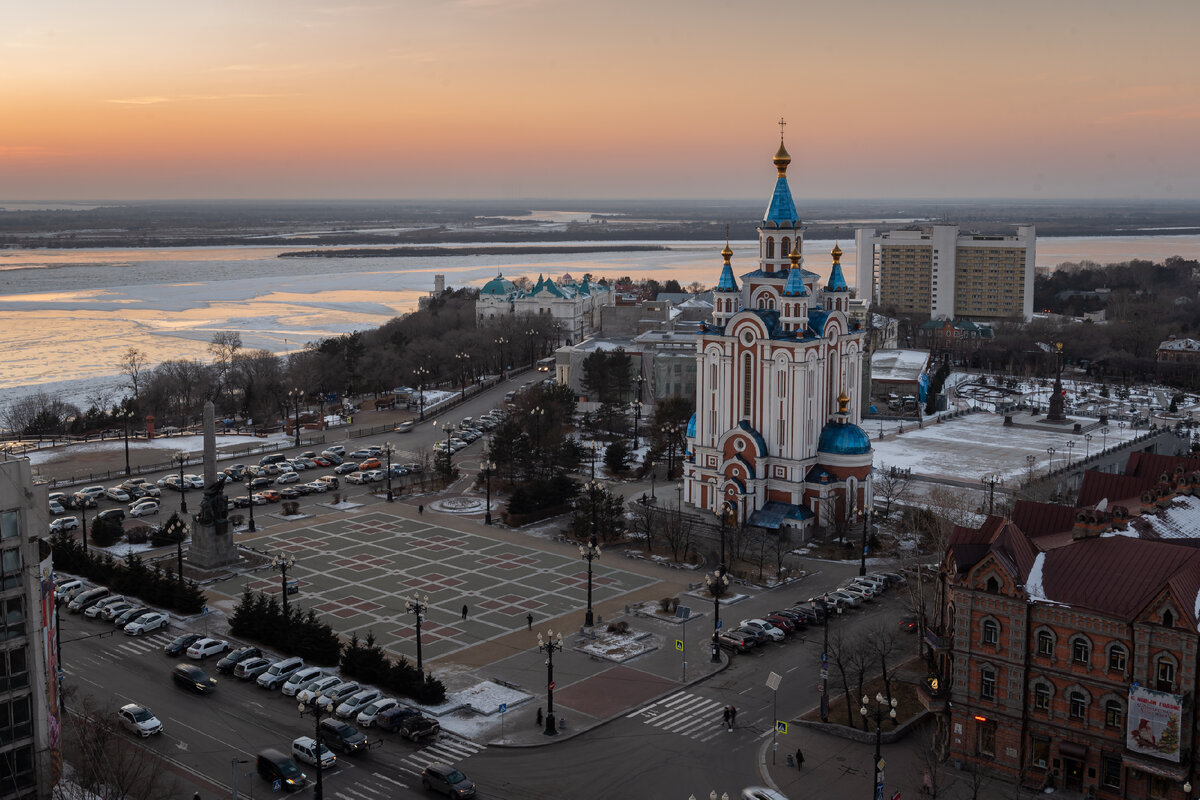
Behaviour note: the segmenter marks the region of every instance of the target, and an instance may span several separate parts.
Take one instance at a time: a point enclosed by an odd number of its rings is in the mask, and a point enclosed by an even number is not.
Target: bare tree
[[[856,641],[847,636],[843,627],[839,626],[835,631],[829,633],[829,658],[838,671],[841,686],[846,704],[847,718],[847,725],[852,728],[856,727],[855,721],[857,716],[855,702],[855,698],[861,696],[861,690],[856,694],[852,691],[855,679],[855,657]],[[857,677],[857,682],[861,685],[861,670]]]
[[[909,490],[909,474],[885,463],[881,462],[874,472],[874,494],[885,501],[884,516],[889,516],[891,512],[893,503],[900,503],[907,497]]]
[[[234,331],[219,331],[214,333],[208,347],[209,352],[212,356],[219,378],[220,384],[223,389],[229,389],[229,374],[233,365],[234,357],[242,346],[240,334]]]
[[[881,677],[884,683],[886,697],[890,702],[893,697],[891,682],[894,671],[890,663],[898,648],[898,644],[891,625],[881,621],[868,634],[866,642],[881,670]]]
[[[119,363],[123,374],[128,378],[129,386],[132,391],[134,400],[139,399],[141,384],[141,377],[149,363],[149,357],[145,352],[135,347],[130,347],[123,353]]]

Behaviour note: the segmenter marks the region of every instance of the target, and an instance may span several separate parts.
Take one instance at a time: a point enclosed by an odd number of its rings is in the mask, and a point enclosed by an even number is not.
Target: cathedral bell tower
[[[802,273],[802,257],[799,251],[799,238],[793,240],[793,248],[789,256],[791,263],[786,283],[782,292],[782,311],[780,319],[784,329],[802,337],[808,325],[808,308],[809,294],[803,282]]]
[[[731,259],[733,252],[728,244],[728,232],[725,246],[721,252],[724,262],[718,283],[713,292],[713,325],[723,328],[728,322],[739,310],[739,301],[740,293],[732,272]]]

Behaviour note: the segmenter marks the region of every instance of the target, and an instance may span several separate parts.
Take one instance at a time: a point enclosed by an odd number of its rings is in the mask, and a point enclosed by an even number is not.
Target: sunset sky
[[[793,164],[789,174],[796,199],[909,197],[1200,198],[1200,75],[1194,43],[1200,20],[1198,0],[1004,0],[837,0],[393,0],[356,4],[311,0],[206,0],[202,2],[41,0],[6,3],[0,40],[0,198],[7,201],[190,198],[760,198],[770,190],[781,115]]]

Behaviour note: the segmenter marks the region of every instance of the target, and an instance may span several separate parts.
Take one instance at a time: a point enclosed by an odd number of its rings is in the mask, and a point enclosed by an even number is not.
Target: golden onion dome
[[[801,254],[798,249],[799,237],[797,236],[793,241],[793,246],[789,256],[792,267],[798,267],[801,258]]]
[[[787,151],[781,138],[780,146],[773,158],[773,163],[777,168],[779,177],[785,177],[787,168],[791,161],[790,155]]]
[[[843,253],[839,245],[835,243],[834,247],[831,251],[831,256],[833,257],[834,263],[840,263],[840,259]]]
[[[839,413],[843,414],[847,413],[848,406],[850,399],[843,388],[837,400],[839,407]]]

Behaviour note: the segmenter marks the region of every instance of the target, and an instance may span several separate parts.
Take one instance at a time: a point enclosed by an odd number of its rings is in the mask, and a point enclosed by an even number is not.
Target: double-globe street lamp
[[[406,612],[414,614],[415,620],[416,652],[417,669],[424,679],[421,640],[421,624],[429,606],[429,596],[425,595],[422,600],[415,592],[411,597],[406,599]]]
[[[290,621],[288,599],[288,586],[287,571],[295,566],[296,560],[294,555],[275,555],[272,559],[270,568],[280,571],[281,575],[281,585],[282,607],[285,624]]]
[[[721,627],[720,616],[720,599],[730,582],[727,572],[725,548],[725,527],[734,515],[732,507],[726,502],[722,504],[718,514],[720,522],[719,528],[720,546],[720,561],[718,567],[711,576],[706,576],[705,581],[713,595],[714,609],[714,621],[711,650],[711,662],[720,663],[720,649],[719,632]]]
[[[414,375],[417,379],[419,398],[419,420],[423,421],[424,417],[426,381],[430,374],[430,370],[424,366],[419,366],[414,369]]]
[[[881,727],[885,709],[889,717],[894,721],[897,715],[897,701],[894,697],[890,701],[878,692],[875,699],[874,713],[876,732],[876,736],[874,760],[874,780],[872,797],[878,800],[883,797],[884,768],[885,764],[881,756]],[[869,707],[870,699],[864,694],[859,712],[865,718],[872,713]]]
[[[385,454],[387,463],[386,480],[386,486],[387,492],[386,496],[387,502],[394,502],[394,496],[392,482],[392,457],[395,451],[393,444],[389,441],[384,443],[383,452]]]
[[[328,751],[322,741],[320,727],[323,716],[333,717],[334,705],[332,701],[328,701],[324,704],[318,704],[315,696],[309,704],[302,701],[298,703],[298,709],[301,717],[308,715],[314,716],[314,729],[316,776],[316,785],[314,793],[314,800],[323,800],[323,763],[325,755]]]
[[[288,392],[289,403],[293,406],[294,417],[293,421],[294,433],[294,444],[297,448],[301,446],[299,413],[300,403],[304,396],[304,392],[300,388],[296,388]]]
[[[254,517],[254,503],[253,484],[254,476],[247,473],[246,481],[247,495],[247,505],[249,517],[248,524],[248,532],[256,532],[256,527]]]
[[[639,400],[635,400],[629,403],[635,414],[635,419],[633,443],[633,449],[637,450],[639,446],[639,433],[640,419],[643,403]]]
[[[179,465],[179,482],[178,486],[181,497],[180,512],[185,514],[187,513],[186,496],[186,487],[184,484],[184,466],[187,460],[187,454],[183,451],[177,451],[173,458]]]
[[[980,482],[989,489],[989,499],[988,510],[989,516],[994,514],[994,504],[995,488],[997,484],[1001,484],[1004,482],[996,472],[983,475]]]
[[[593,598],[593,562],[601,556],[601,549],[597,539],[597,505],[599,501],[598,495],[603,491],[603,486],[600,482],[593,480],[585,483],[584,488],[588,493],[591,509],[591,524],[590,537],[587,543],[579,545],[580,556],[587,562],[587,604],[585,616],[585,627],[592,627],[594,623]]]
[[[553,656],[555,652],[561,652],[565,647],[562,633],[556,635],[548,629],[545,640],[541,633],[537,633],[538,651],[546,653],[547,679],[547,708],[546,721],[544,735],[557,735],[557,730],[553,702],[553,693],[555,686],[553,671]]]
[[[489,459],[485,458],[480,466],[485,475],[486,497],[485,519],[484,520],[486,525],[492,525],[493,521],[491,511],[491,480],[492,474],[496,468],[496,463]]]
[[[506,372],[505,349],[505,345],[509,343],[509,341],[506,337],[500,336],[494,340],[495,344],[499,347],[500,355],[500,367],[499,371],[501,380],[506,380],[507,376]]]

